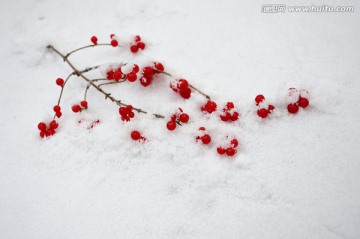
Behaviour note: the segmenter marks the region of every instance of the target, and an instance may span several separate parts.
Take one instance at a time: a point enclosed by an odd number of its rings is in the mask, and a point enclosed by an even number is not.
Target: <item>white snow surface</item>
[[[1,0],[0,5],[1,58],[0,131],[0,239],[7,239],[194,238],[360,238],[360,78],[360,14],[358,1],[341,1],[341,5],[355,6],[355,13],[261,13],[261,6],[269,1],[209,0],[205,1],[119,0],[106,1],[88,0]],[[119,99],[148,111],[169,116],[180,106],[191,116],[190,123],[171,132],[165,129],[166,120],[138,114],[132,122],[124,124],[120,121],[117,106],[93,89],[88,92],[89,110],[78,114],[71,113],[71,106],[81,101],[86,83],[80,78],[70,79],[62,102],[63,114],[57,134],[47,139],[40,139],[37,123],[51,119],[60,89],[54,84],[57,77],[65,78],[72,70],[58,56],[46,49],[47,44],[52,44],[64,53],[88,44],[93,34],[102,42],[108,43],[112,33],[116,34],[122,48],[98,47],[79,52],[68,58],[80,69],[99,64],[134,62],[142,66],[153,61],[162,62],[167,70],[176,76],[185,78],[211,96],[221,108],[227,101],[233,101],[241,114],[240,120],[234,123],[224,123],[215,115],[205,116],[198,110],[205,100],[201,95],[194,93],[190,100],[184,101],[169,88],[169,78],[162,76],[146,89],[137,82],[103,87]],[[293,116],[286,113],[288,87],[309,90],[311,106]],[[217,156],[216,149],[226,135],[235,135],[240,142],[236,158]],[[260,93],[265,95],[267,103],[275,104],[276,109],[269,119],[259,120],[253,98]],[[193,142],[199,126],[205,126],[214,139],[207,147]],[[130,53],[128,44],[137,33],[148,46],[136,56]],[[133,142],[128,134],[136,128],[149,140],[144,144]],[[301,5],[324,4],[314,1],[280,1],[275,4]],[[96,119],[102,123],[87,131],[87,124]],[[340,1],[326,1],[327,5],[338,5]],[[87,74],[94,78],[98,72]],[[85,124],[76,123],[84,118]]]

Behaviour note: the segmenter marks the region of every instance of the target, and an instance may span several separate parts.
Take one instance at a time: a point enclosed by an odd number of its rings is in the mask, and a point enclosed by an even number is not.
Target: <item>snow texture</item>
[[[1,58],[0,131],[0,238],[7,239],[178,238],[360,238],[360,110],[359,106],[360,78],[360,14],[358,1],[342,1],[341,5],[356,6],[354,13],[289,13],[269,14],[261,13],[261,7],[266,1],[209,0],[205,1],[81,0],[1,0],[0,5]],[[210,95],[221,107],[228,101],[233,101],[241,116],[239,121],[232,123],[221,122],[218,117],[204,117],[198,109],[206,102],[200,94],[193,94],[191,100],[185,101],[169,89],[169,79],[162,76],[146,89],[137,82],[105,87],[116,97],[149,111],[169,116],[180,106],[191,116],[190,123],[169,133],[165,127],[166,121],[141,114],[125,125],[119,119],[118,108],[92,88],[89,92],[89,111],[73,114],[70,106],[81,101],[86,83],[79,78],[70,79],[62,103],[63,112],[58,133],[53,137],[42,140],[38,135],[37,124],[42,120],[49,120],[60,89],[55,84],[56,78],[67,76],[72,70],[57,56],[44,47],[51,43],[64,53],[90,43],[90,37],[95,34],[101,42],[109,42],[111,32],[116,34],[122,48],[98,47],[74,54],[71,59],[79,69],[98,64],[135,62],[142,66],[153,61],[162,62],[167,70],[176,76],[185,78]],[[286,113],[288,87],[309,90],[311,106],[295,115]],[[216,147],[226,135],[235,135],[240,141],[238,153],[233,159],[217,156]],[[253,98],[260,93],[266,96],[267,103],[277,106],[270,119],[259,120]],[[193,143],[199,126],[205,126],[214,139],[209,146]],[[135,34],[140,34],[147,45],[145,50],[136,55],[130,54],[129,43]],[[149,140],[144,144],[131,141],[129,135],[134,128],[140,130]],[[98,118],[102,122],[89,131],[88,124]],[[300,5],[320,4],[314,1],[301,1]],[[328,5],[338,5],[339,1],[326,1]],[[292,2],[281,1],[276,4],[296,4]]]

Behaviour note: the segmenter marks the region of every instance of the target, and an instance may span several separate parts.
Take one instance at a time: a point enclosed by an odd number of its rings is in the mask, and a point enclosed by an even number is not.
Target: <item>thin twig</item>
[[[47,48],[50,49],[60,56],[73,70],[75,75],[79,76],[89,83],[92,86],[105,96],[105,99],[109,99],[113,102],[117,104],[119,106],[127,106],[128,104],[123,103],[119,100],[115,99],[111,94],[106,92],[98,86],[90,79],[84,75],[81,71],[77,70],[77,68],[69,61],[67,57],[57,50],[54,46],[50,45],[48,45]],[[146,114],[149,113],[139,108],[133,107],[133,109],[139,113],[142,113]],[[162,115],[158,114],[153,114],[155,117],[160,118],[166,118]],[[86,48],[87,47],[83,47],[82,49]],[[77,52],[80,48],[76,50]],[[76,52],[74,51],[70,53],[70,54],[74,52]],[[68,57],[70,55],[68,54],[67,54]],[[86,46],[89,47],[91,46]]]
[[[99,46],[111,46],[111,44],[105,43],[99,43],[101,44],[97,44],[95,45],[93,44],[78,48],[68,53],[62,58],[64,58],[64,62],[66,58],[67,58],[72,54],[76,52],[87,48]]]
[[[122,83],[126,81],[126,79],[119,81],[115,81],[104,83],[98,85],[98,87],[100,87],[104,85],[117,84]]]

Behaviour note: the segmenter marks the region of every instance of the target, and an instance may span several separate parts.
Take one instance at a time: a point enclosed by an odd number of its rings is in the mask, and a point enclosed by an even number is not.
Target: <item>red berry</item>
[[[211,142],[211,138],[210,135],[206,134],[202,136],[201,139],[203,144],[209,144]]]
[[[81,111],[81,109],[80,105],[73,105],[72,107],[72,111],[76,113]]]
[[[132,111],[128,113],[129,118],[134,118],[135,115],[134,112],[132,112]]]
[[[113,79],[117,81],[119,81],[122,77],[122,73],[119,71],[115,71],[113,74]]]
[[[95,45],[97,45],[97,40],[98,40],[96,36],[92,36],[91,38],[91,42]]]
[[[191,95],[191,89],[189,88],[184,88],[186,89],[181,89],[179,92],[180,96],[185,99],[189,99]]]
[[[183,123],[187,123],[189,120],[189,115],[185,113],[182,113],[180,116],[180,121]]]
[[[202,112],[203,111],[207,111],[205,112],[211,113],[215,111],[216,111],[217,105],[216,103],[212,101],[208,101],[205,105],[201,107]]]
[[[235,121],[239,119],[239,113],[235,111],[236,112],[232,112],[234,113],[232,114],[230,119],[233,121]]]
[[[113,47],[117,47],[118,45],[118,41],[114,39],[112,41],[111,39],[111,44]]]
[[[48,131],[44,134],[46,135],[47,133],[47,136],[51,136],[55,134],[55,130],[50,128],[51,129],[47,130]]]
[[[131,138],[134,140],[139,140],[141,137],[141,135],[139,131],[132,131],[131,134]]]
[[[178,82],[178,83],[177,87],[181,90],[187,90],[185,89],[189,88],[189,84],[187,80],[184,79],[180,79]]]
[[[262,118],[266,118],[268,115],[268,110],[264,108],[262,108],[258,110],[257,111],[258,116]]]
[[[264,102],[265,98],[263,95],[257,95],[255,98],[256,105],[259,105],[263,100]]]
[[[142,77],[140,80],[141,85],[143,85],[145,87],[149,86],[151,84],[152,80],[152,78],[148,79],[149,78]]]
[[[131,72],[127,74],[127,78],[129,82],[135,82],[137,78],[137,77],[136,73],[132,72]]]
[[[143,72],[144,73],[142,73],[144,77],[149,78],[153,76],[154,75],[154,71],[152,67],[148,66],[146,67],[144,67]]]
[[[132,72],[137,73],[139,72],[139,66],[136,64],[134,64],[134,66],[132,70]]]
[[[115,35],[114,34],[110,34],[110,38],[112,39]]]
[[[201,131],[205,131],[207,129],[204,127],[200,127],[199,130]]]
[[[132,45],[130,48],[130,49],[132,53],[136,53],[138,50],[138,46],[136,45]]]
[[[47,128],[45,123],[41,122],[38,124],[38,129],[41,131],[45,131],[46,129]]]
[[[128,112],[129,111],[125,108],[127,107],[120,107],[119,110],[119,114],[122,116],[126,116]]]
[[[220,115],[221,120],[225,122],[229,121],[231,118],[231,116],[229,112],[227,112],[223,115]]]
[[[273,105],[268,105],[268,110],[270,114],[275,108]]]
[[[45,137],[45,133],[46,132],[42,131],[39,133],[41,138],[44,138]]]
[[[141,37],[138,35],[137,34],[134,38],[135,42],[137,42],[141,41]]]
[[[84,100],[85,101],[81,101],[80,105],[84,108],[87,108],[88,106],[88,102]]]
[[[226,109],[230,110],[234,108],[234,106],[233,102],[227,102],[226,107]]]
[[[112,70],[108,70],[110,71],[107,71],[106,75],[107,73],[107,79],[110,80],[114,79],[114,71]]]
[[[61,107],[58,105],[57,105],[53,107],[54,112],[60,112],[61,111]]]
[[[49,125],[50,127],[50,129],[54,129],[58,128],[58,123],[54,120],[52,120]]]
[[[226,154],[231,157],[235,155],[237,151],[233,148],[227,148],[226,150]]]
[[[171,131],[175,130],[176,126],[176,123],[174,121],[171,121],[167,122],[167,126],[166,124],[167,129]]]
[[[161,63],[157,62],[156,63],[155,61],[154,66],[158,71],[164,71],[164,67]]]
[[[138,48],[142,50],[144,50],[145,46],[145,43],[141,42],[138,42],[137,45]]]
[[[293,103],[295,104],[288,104],[287,109],[289,113],[293,114],[297,113],[299,108],[297,104]]]
[[[222,155],[225,154],[226,150],[224,148],[220,147],[218,147],[217,150],[218,154]]]
[[[126,108],[128,111],[132,111],[133,109],[132,105],[127,105]]]
[[[230,143],[231,143],[232,147],[235,148],[238,146],[238,140],[234,138],[235,139],[232,139]]]
[[[298,103],[300,107],[305,108],[309,105],[309,100],[306,98],[300,97],[298,101]]]
[[[61,78],[57,78],[56,83],[58,86],[63,86],[64,84],[64,80]]]
[[[56,112],[56,117],[60,118],[62,115],[63,114],[59,111],[60,112]]]

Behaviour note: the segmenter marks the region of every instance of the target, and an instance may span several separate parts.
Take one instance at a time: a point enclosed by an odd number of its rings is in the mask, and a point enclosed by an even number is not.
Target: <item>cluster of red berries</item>
[[[146,87],[150,85],[152,83],[154,75],[158,74],[163,71],[164,71],[164,67],[162,63],[158,62],[154,62],[153,65],[154,66],[147,66],[143,68],[142,73],[142,77],[140,78],[140,82],[142,86]]]
[[[210,100],[203,106],[201,106],[201,111],[206,112],[211,114],[212,112],[216,111],[217,107],[217,104],[214,102]]]
[[[222,109],[223,113],[220,116],[221,120],[225,122],[230,121],[235,121],[239,119],[239,114],[236,110],[235,112],[235,107],[233,103],[234,102],[227,102],[226,106]]]
[[[75,113],[81,112],[82,110],[86,110],[88,107],[88,102],[84,100],[85,101],[81,101],[79,106],[79,104],[77,104],[72,106],[72,111]]]
[[[57,124],[56,120],[52,120],[49,124],[48,128],[47,126],[44,122],[40,122],[38,125],[38,129],[40,130],[40,136],[41,138],[53,136],[56,132],[55,130],[58,128],[58,122]]]
[[[298,113],[299,107],[304,108],[308,107],[309,103],[308,96],[309,98],[309,93],[305,90],[300,90],[300,91],[295,88],[290,88],[289,91],[289,104],[287,105],[287,109],[289,113],[294,114]]]
[[[57,85],[63,87],[64,84],[64,80],[61,78],[57,78],[56,83]]]
[[[197,143],[200,139],[202,143],[206,145],[210,143],[211,141],[211,137],[207,132],[206,128],[204,127],[200,127],[199,130],[201,133],[202,134],[195,137],[195,139]]]
[[[261,118],[266,118],[269,114],[273,113],[272,112],[275,108],[274,106],[270,104],[265,107],[265,97],[262,95],[257,95],[255,98],[256,107],[257,106],[259,106],[259,109],[257,111],[257,115]]]
[[[141,141],[139,140],[145,141],[147,140],[146,137],[143,137],[140,132],[135,130],[136,131],[132,131],[130,135],[133,140],[136,141]]]
[[[189,120],[189,115],[183,112],[183,111],[180,107],[179,109],[176,113],[171,116],[169,121],[168,121],[166,126],[169,131],[171,131],[175,130],[176,126],[176,124],[187,123]]]
[[[109,80],[113,80],[118,81],[123,78],[123,74],[120,66],[116,66],[112,65],[106,70],[106,78]]]
[[[171,82],[170,83],[170,87],[174,92],[178,93],[181,97],[185,99],[189,99],[191,96],[191,91],[190,86],[187,80],[185,79],[178,79],[180,80],[175,80]]]
[[[61,107],[59,105],[55,105],[53,108],[54,111],[57,118],[60,118],[62,116]]]
[[[131,43],[130,48],[131,52],[134,53],[138,52],[139,48],[140,50],[144,50],[145,48],[145,43],[141,41],[141,37],[138,35],[134,37],[134,41]]]
[[[129,105],[125,106],[119,108],[119,113],[121,117],[122,122],[123,121],[125,121],[129,122],[131,118],[134,118],[135,114],[134,114],[132,105]]]
[[[234,136],[231,140],[227,135],[226,137],[226,141],[225,145],[219,146],[217,149],[218,154],[222,155],[226,153],[226,155],[230,156],[230,157],[234,156],[237,152],[236,148],[238,147],[238,141]]]

